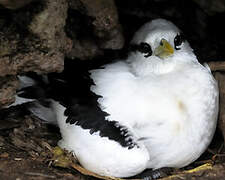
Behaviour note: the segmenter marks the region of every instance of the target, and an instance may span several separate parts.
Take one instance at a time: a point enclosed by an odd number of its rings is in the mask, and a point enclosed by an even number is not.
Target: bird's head
[[[145,75],[150,72],[161,73],[166,73],[171,71],[178,64],[186,63],[191,62],[196,62],[197,60],[189,44],[180,30],[171,22],[164,19],[156,19],[142,26],[135,34],[130,46],[130,50],[131,52],[129,56],[128,61],[132,66],[136,74]]]

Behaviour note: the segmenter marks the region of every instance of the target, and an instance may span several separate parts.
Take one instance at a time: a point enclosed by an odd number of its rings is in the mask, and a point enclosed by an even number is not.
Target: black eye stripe
[[[182,49],[178,46],[182,46],[181,45],[185,40],[184,35],[182,34],[177,34],[175,38],[174,39],[174,46],[176,50]]]
[[[152,51],[151,47],[148,43],[144,42],[141,42],[141,43],[137,45],[138,44],[132,45],[131,46],[130,50],[133,51],[138,51],[146,55],[143,56],[146,57],[146,58],[152,55]]]
[[[140,43],[139,47],[139,51],[143,53],[148,53],[151,49],[150,45],[147,43],[141,42],[143,43]]]
[[[152,55],[152,51],[151,47],[148,43],[144,42],[141,42],[139,46],[139,51],[144,54],[147,54],[143,57],[147,57],[146,58]]]

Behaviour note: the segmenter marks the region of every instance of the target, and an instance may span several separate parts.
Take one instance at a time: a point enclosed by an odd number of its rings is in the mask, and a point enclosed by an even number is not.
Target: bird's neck
[[[198,62],[195,56],[190,56],[183,59],[181,61],[179,56],[174,57],[173,55],[165,60],[155,57],[146,58],[142,56],[138,56],[134,55],[127,59],[129,60],[127,61],[130,66],[130,68],[131,72],[135,74],[137,76],[146,76],[150,74],[155,74],[157,75],[169,73],[171,72],[175,72],[176,70],[180,71],[181,69],[190,66],[188,65],[192,65]]]
[[[160,75],[161,74],[165,74],[170,72],[175,69],[176,64],[172,63],[167,61],[167,62],[162,60],[156,59],[148,60],[150,59],[142,59],[139,61],[133,61],[129,62],[131,71],[133,73],[137,76],[146,76],[150,74],[156,74]]]

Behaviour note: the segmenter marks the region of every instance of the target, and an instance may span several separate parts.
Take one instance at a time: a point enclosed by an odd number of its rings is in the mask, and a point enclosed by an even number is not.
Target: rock
[[[6,77],[0,77],[0,108],[4,107],[10,104],[11,103],[13,103],[15,98],[14,99],[14,95],[16,92],[17,87],[18,89],[19,83],[16,78],[15,76],[8,76]]]
[[[66,22],[68,5],[66,0],[56,0],[52,1],[50,0],[46,0],[44,4],[44,9],[40,12],[35,15],[32,20],[28,27],[29,31],[33,34],[37,35],[41,40],[45,40],[47,42],[44,42],[47,49],[51,49],[60,51],[64,52],[68,50],[67,44],[69,40],[64,32],[64,27]]]
[[[116,7],[114,1],[112,0],[104,1],[106,0],[94,0],[96,1],[90,0],[81,0],[81,1],[87,12],[87,15],[93,17],[93,20],[94,19],[92,23],[94,30],[94,35],[98,38],[98,42],[101,48],[106,49],[121,49],[123,46],[124,41],[120,25],[118,21],[118,16]]]
[[[0,0],[0,4],[4,6],[5,8],[12,9],[17,9],[22,7],[28,4],[33,1],[35,0]]]
[[[21,9],[14,11],[10,11],[1,7],[0,14],[0,77],[22,74],[32,71],[40,74],[52,72],[61,72],[64,67],[64,59],[66,52],[71,50],[72,45],[72,41],[65,35],[64,28],[66,22],[68,5],[67,0],[54,0],[56,1],[47,0],[32,3]],[[15,87],[10,84],[9,83],[8,78],[1,78],[6,84],[2,85],[0,100],[0,106],[6,105],[14,101],[14,95],[16,91]],[[12,86],[7,87],[7,84]]]
[[[225,74],[221,72],[215,72],[215,77],[218,82],[220,94],[219,101],[220,105],[219,116],[218,122],[218,126],[222,133],[225,140]]]
[[[73,59],[77,58],[83,60],[91,59],[97,56],[99,56],[103,54],[103,51],[99,49],[99,48],[95,42],[91,39],[87,39],[79,40],[75,38],[73,38],[73,43],[74,45],[71,51],[67,53],[67,57]]]
[[[66,37],[64,30],[65,22],[67,15],[67,4],[66,0],[60,0],[52,1],[48,0],[43,4],[39,3],[35,4],[35,11],[33,3],[24,9],[13,14],[5,15],[6,19],[10,15],[12,18],[12,22],[6,22],[11,25],[9,25],[0,30],[0,76],[12,75],[21,74],[25,72],[33,71],[38,73],[59,72],[63,70],[64,60],[64,55],[66,51],[69,51],[72,46],[72,43],[70,39]]]
[[[225,1],[223,0],[192,0],[195,2],[206,12],[209,14],[220,13],[225,12]]]
[[[121,49],[124,44],[124,38],[122,32],[121,26],[119,23],[117,10],[115,4],[113,0],[103,1],[105,0],[70,0],[69,3],[70,10],[69,11],[69,17],[67,21],[67,33],[73,41],[73,47],[71,51],[67,55],[69,58],[90,59],[103,54],[103,49]]]
[[[3,147],[5,142],[3,141],[5,141],[3,137],[1,135],[0,137],[0,148]]]

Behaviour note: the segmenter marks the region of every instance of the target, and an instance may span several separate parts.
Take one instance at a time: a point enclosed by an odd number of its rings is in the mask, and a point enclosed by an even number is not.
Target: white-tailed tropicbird
[[[56,115],[62,138],[59,142],[59,146],[73,152],[83,167],[98,174],[106,176],[123,177],[133,176],[148,168],[155,169],[163,167],[183,167],[193,162],[205,151],[212,139],[216,128],[218,109],[218,91],[217,84],[209,69],[199,63],[188,42],[184,39],[180,30],[172,23],[163,19],[157,19],[147,23],[137,31],[131,43],[130,53],[127,59],[105,65],[99,69],[91,70],[87,76],[92,84],[87,90],[79,90],[79,84],[73,80],[70,87],[65,81],[55,81],[55,89],[49,94],[51,109]],[[57,95],[62,90],[68,92],[63,95]],[[65,84],[60,88],[57,83]],[[24,98],[27,93],[24,89]],[[69,76],[73,76],[71,71]]]

